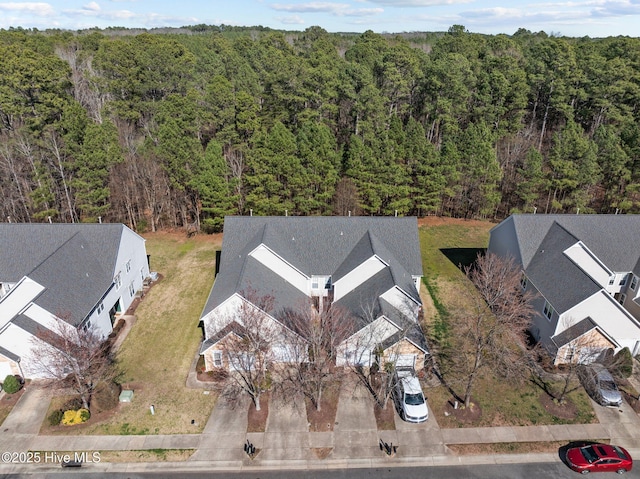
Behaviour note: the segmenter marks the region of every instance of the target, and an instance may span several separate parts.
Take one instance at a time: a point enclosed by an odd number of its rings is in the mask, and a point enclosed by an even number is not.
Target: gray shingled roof
[[[249,252],[262,243],[307,275],[333,275],[348,258],[352,260],[374,250],[375,245],[364,237],[374,236],[379,251],[393,251],[393,256],[385,253],[383,258],[405,286],[410,275],[422,276],[422,270],[416,218],[374,217],[286,217],[233,216],[225,218],[223,242],[219,273],[202,314],[204,316],[249,283],[258,288],[245,267],[251,263],[245,260]]]
[[[562,252],[577,242],[577,239],[557,223],[552,223],[546,235],[539,245],[526,272],[527,276],[544,297],[548,300],[560,314],[601,290],[600,286],[595,282]]]
[[[588,332],[597,327],[596,323],[590,317],[586,317],[563,331],[559,334],[551,338],[552,342],[559,348],[578,338]]]
[[[528,215],[512,215],[510,218],[513,223],[519,242],[523,266],[527,269],[541,242],[545,238],[553,223],[557,222],[577,239],[582,241],[591,251],[611,269],[616,272],[633,271],[640,275],[640,248],[638,244],[638,236],[640,232],[640,215]]]
[[[15,224],[1,223],[0,228],[0,281],[16,282],[26,275],[47,288],[34,303],[78,325],[86,317],[112,284],[116,265],[117,256],[124,224]]]

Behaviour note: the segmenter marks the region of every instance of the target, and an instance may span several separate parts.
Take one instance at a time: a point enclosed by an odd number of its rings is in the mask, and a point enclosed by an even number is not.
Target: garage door
[[[406,355],[398,355],[396,363],[396,367],[407,367],[414,368],[415,366],[416,359],[416,355],[414,354],[410,354]]]

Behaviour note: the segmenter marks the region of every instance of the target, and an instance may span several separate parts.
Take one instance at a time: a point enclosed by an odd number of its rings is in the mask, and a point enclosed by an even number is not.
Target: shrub
[[[8,375],[5,379],[3,383],[3,388],[6,393],[11,394],[15,393],[21,389],[21,384],[19,380],[13,375]]]
[[[612,367],[614,374],[615,374],[623,378],[628,378],[631,376],[633,369],[633,358],[631,353],[628,347],[625,347],[616,354],[613,359],[613,367]]]
[[[221,382],[226,381],[229,376],[229,373],[224,369],[216,369],[212,371],[209,371],[207,374],[211,377],[214,382]]]
[[[90,413],[89,410],[83,408],[78,411],[80,418],[82,422],[86,422],[90,417]]]
[[[121,386],[111,381],[105,381],[99,383],[93,393],[91,401],[91,408],[94,413],[99,413],[105,411],[111,410],[117,407],[119,403],[119,395],[121,391]]]
[[[66,410],[63,415],[62,420],[62,425],[74,425],[82,423],[89,419],[90,415],[89,410],[82,408],[76,410]]]
[[[48,419],[49,425],[54,426],[59,425],[62,420],[63,416],[63,411],[59,409],[57,409],[52,412],[48,417]]]

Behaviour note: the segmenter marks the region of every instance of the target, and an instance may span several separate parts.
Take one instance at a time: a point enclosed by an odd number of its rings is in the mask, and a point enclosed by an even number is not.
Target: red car
[[[592,472],[615,472],[622,474],[632,469],[632,459],[629,453],[622,447],[605,444],[592,444],[587,446],[571,448],[567,451],[566,457],[569,467],[573,470],[585,474]]]

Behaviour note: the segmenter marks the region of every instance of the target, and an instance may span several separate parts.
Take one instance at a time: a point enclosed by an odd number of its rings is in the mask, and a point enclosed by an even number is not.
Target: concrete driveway
[[[247,457],[244,451],[243,446],[247,438],[247,431],[249,399],[243,398],[236,403],[231,403],[221,396],[217,402],[207,423],[202,433],[199,447],[196,453],[191,456],[190,460],[234,461],[243,460]]]

